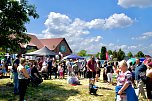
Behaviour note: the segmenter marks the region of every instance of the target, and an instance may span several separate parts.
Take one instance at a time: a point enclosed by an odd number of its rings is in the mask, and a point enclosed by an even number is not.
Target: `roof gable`
[[[40,40],[34,35],[32,35],[28,34],[28,35],[31,39],[31,40],[28,44],[28,45],[33,46],[37,46],[38,49],[42,48],[44,46]]]
[[[61,42],[64,38],[50,38],[48,39],[39,39],[43,44],[43,45],[48,47],[50,50],[54,50]]]

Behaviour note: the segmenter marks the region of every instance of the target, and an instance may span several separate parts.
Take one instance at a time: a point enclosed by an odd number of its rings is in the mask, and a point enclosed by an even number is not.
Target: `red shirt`
[[[88,67],[94,72],[96,71],[96,61],[89,60],[87,63]],[[88,69],[88,71],[89,71],[89,70]]]

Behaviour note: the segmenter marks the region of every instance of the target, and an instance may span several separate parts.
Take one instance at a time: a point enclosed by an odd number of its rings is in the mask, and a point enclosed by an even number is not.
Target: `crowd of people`
[[[31,81],[33,87],[34,86],[39,86],[43,81],[44,80],[41,78],[53,80],[51,79],[64,79],[70,77],[78,81],[79,80],[83,78],[87,78],[89,79],[88,84],[88,86],[91,82],[94,86],[96,81],[98,83],[101,75],[99,74],[103,74],[103,81],[108,83],[109,84],[114,84],[113,78],[115,77],[117,79],[116,90],[115,88],[116,94],[116,101],[138,101],[138,98],[140,94],[141,94],[144,99],[148,98],[148,101],[152,101],[152,60],[148,58],[146,62],[142,62],[137,58],[135,63],[131,62],[128,64],[125,60],[113,62],[109,61],[106,61],[102,64],[100,60],[97,58],[96,60],[94,56],[91,56],[90,60],[82,59],[84,60],[74,59],[69,59],[65,60],[61,59],[58,60],[53,57],[40,57],[36,59],[31,61],[21,57],[23,55],[19,54],[16,57],[16,58],[12,64],[12,70],[9,70],[13,72],[14,88],[14,94],[19,94],[20,96],[20,101],[24,100],[25,93],[30,81]],[[146,91],[145,93],[144,87],[146,87]],[[101,73],[101,70],[103,70],[103,73]],[[73,81],[70,78],[69,81]],[[3,67],[2,64],[0,66]],[[79,83],[81,82],[76,82]]]

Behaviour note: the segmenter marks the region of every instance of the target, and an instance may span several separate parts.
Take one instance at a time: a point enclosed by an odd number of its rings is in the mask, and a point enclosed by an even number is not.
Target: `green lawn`
[[[97,91],[98,96],[92,95],[91,96],[88,92],[88,81],[89,80],[85,79],[80,80],[81,84],[82,85],[73,86],[69,84],[68,85],[66,80],[62,80],[57,79],[53,80],[44,80],[42,84],[38,87],[28,87],[27,91],[26,96],[27,101],[114,101],[115,97],[114,87],[116,86],[109,85],[106,83],[102,83],[102,81],[96,83],[97,87],[98,86],[102,88]],[[13,87],[6,86],[7,81],[8,82],[12,82],[11,80],[7,78],[8,79],[0,79],[0,101],[18,101],[19,97],[20,96],[15,96],[12,94],[13,88]],[[142,100],[141,100],[139,101],[144,101]]]
[[[106,84],[106,83],[97,82],[96,85],[100,86],[102,88],[97,91],[97,94],[99,95],[96,96],[88,94],[88,80],[86,79],[80,80],[81,84],[82,85],[73,86],[69,84],[68,85],[66,80],[61,80],[55,79],[57,80],[44,80],[44,82],[38,87],[28,87],[28,89],[26,95],[26,99],[29,101],[114,101],[115,94],[114,91],[114,87]],[[9,80],[11,79],[0,79],[0,101],[17,101],[19,98],[19,96],[15,96],[12,94],[13,88],[13,87],[6,86],[7,81],[8,82],[13,82]]]

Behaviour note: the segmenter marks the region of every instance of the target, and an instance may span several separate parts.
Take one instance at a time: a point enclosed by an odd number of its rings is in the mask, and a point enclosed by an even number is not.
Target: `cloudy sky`
[[[152,55],[152,39],[151,41],[152,35],[152,0],[29,0],[29,3],[33,4],[37,7],[37,11],[41,18],[34,20],[36,19],[31,19],[30,23],[26,25],[27,27],[27,32],[35,35],[39,38],[53,38],[64,37],[67,41],[74,52],[77,52],[83,49],[87,50],[87,53],[95,53],[99,52],[102,46],[106,46],[107,50],[116,50],[121,49],[127,53],[130,51],[134,54],[141,50],[145,54]]]

